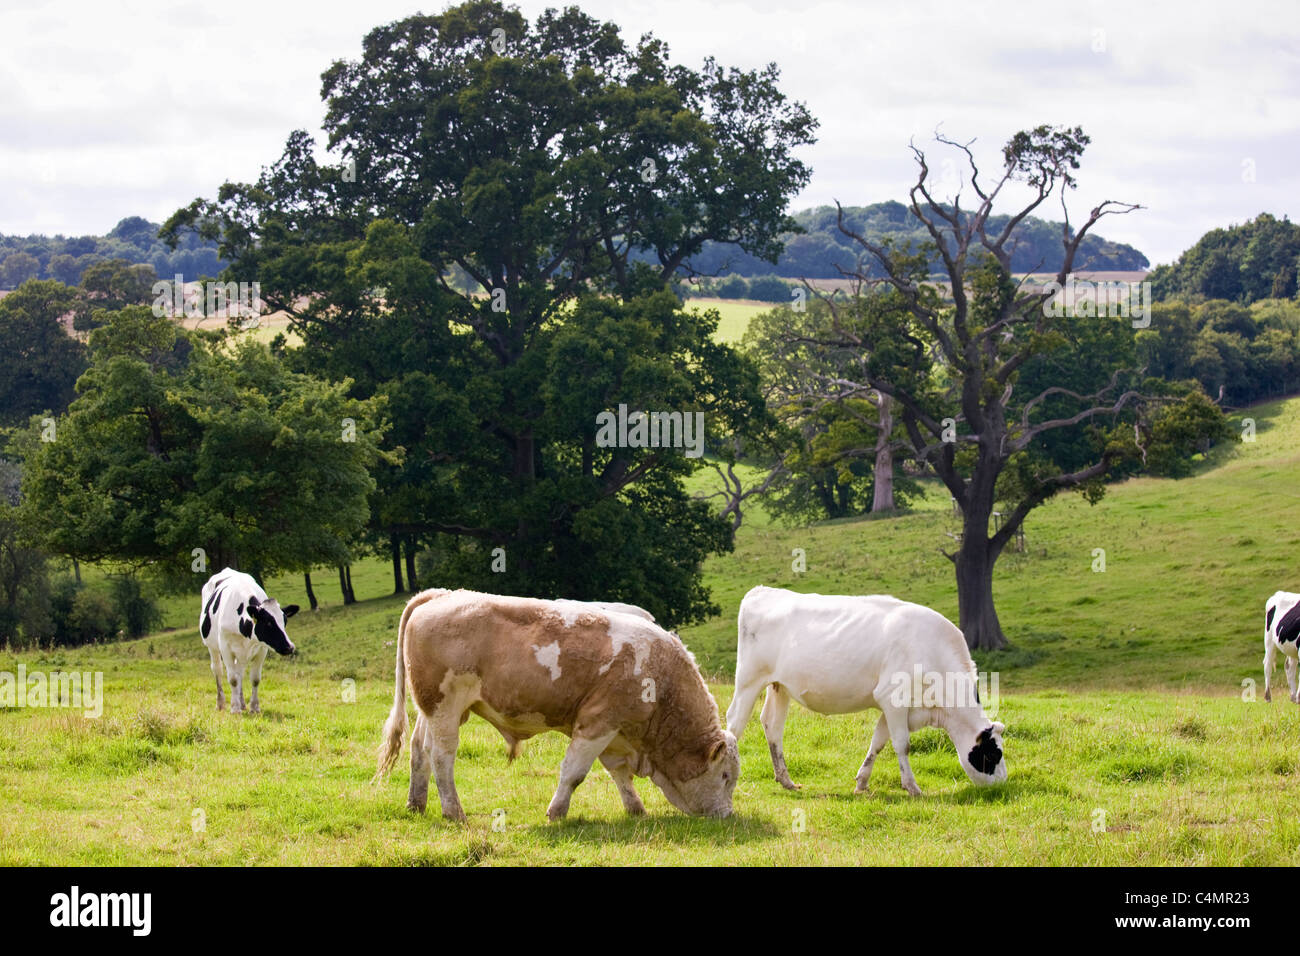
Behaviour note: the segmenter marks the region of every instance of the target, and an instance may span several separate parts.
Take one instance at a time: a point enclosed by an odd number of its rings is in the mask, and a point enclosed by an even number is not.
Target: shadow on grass
[[[570,817],[558,823],[542,823],[528,828],[529,835],[541,842],[553,846],[574,842],[599,843],[616,843],[626,845],[667,843],[693,846],[703,841],[734,844],[741,844],[770,839],[786,832],[769,820],[741,812],[725,819],[691,818],[678,813],[651,814],[612,821],[585,820],[580,817]]]
[[[1023,799],[1044,795],[1071,796],[1075,791],[1055,780],[1042,777],[1030,770],[1017,778],[1013,768],[1009,781],[988,786],[960,785],[955,790],[940,792],[939,786],[922,784],[923,794],[919,797],[910,796],[897,782],[874,783],[864,794],[854,794],[851,787],[840,789],[815,789],[807,785],[799,792],[780,791],[791,797],[794,804],[804,799],[825,800],[839,804],[872,803],[884,806],[921,805],[934,802],[955,805],[1016,803]],[[763,795],[769,797],[782,795],[777,793]]]

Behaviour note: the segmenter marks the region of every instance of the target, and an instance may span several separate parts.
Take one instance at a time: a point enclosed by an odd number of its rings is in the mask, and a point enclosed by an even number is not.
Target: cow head
[[[291,605],[281,608],[276,600],[270,599],[264,602],[257,602],[256,597],[249,600],[249,613],[254,620],[253,636],[281,655],[288,655],[295,652],[295,647],[288,637],[284,621],[298,612],[299,605]]]
[[[962,767],[972,782],[978,785],[989,785],[1007,780],[1007,764],[1004,758],[1002,735],[1005,729],[1004,724],[994,721],[964,740],[954,739]]]
[[[700,816],[726,817],[732,814],[732,795],[739,773],[739,758],[736,737],[729,731],[722,731],[719,737],[705,738],[698,753],[683,755],[688,759],[678,762],[678,766],[701,770],[681,779],[673,779],[655,768],[651,772],[651,778],[675,807],[689,815]]]

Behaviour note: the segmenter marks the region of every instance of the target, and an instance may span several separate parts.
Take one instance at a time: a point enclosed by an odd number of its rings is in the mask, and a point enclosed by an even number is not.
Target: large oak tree
[[[741,71],[706,61],[698,71],[672,64],[664,44],[648,34],[630,46],[613,26],[572,9],[546,11],[530,24],[514,7],[476,0],[431,16],[414,16],[370,31],[358,60],[337,62],[324,74],[325,126],[338,163],[318,165],[308,136],[293,133],[281,158],[254,184],[225,184],[214,201],[197,201],[165,225],[173,240],[188,226],[220,240],[230,279],[260,280],[264,300],[286,311],[306,344],[297,360],[334,376],[352,376],[359,394],[387,394],[407,463],[382,475],[372,509],[374,531],[395,536],[451,536],[456,543],[442,580],[533,594],[616,598],[642,603],[668,622],[695,620],[714,609],[698,580],[704,554],[730,548],[730,527],[684,493],[681,480],[696,464],[677,449],[601,448],[596,443],[596,414],[615,407],[704,412],[711,434],[745,433],[767,421],[753,366],[711,339],[715,319],[686,312],[665,288],[712,239],[774,260],[792,223],[784,209],[810,175],[794,151],[812,140],[815,121],[779,91],[777,69]],[[487,556],[504,548],[504,572],[494,576]]]

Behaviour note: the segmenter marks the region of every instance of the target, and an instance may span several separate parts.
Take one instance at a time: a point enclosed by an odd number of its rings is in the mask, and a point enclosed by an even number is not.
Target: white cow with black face
[[[1297,685],[1297,659],[1300,649],[1300,594],[1278,591],[1266,601],[1265,652],[1264,660],[1265,680],[1265,700],[1271,702],[1271,682],[1278,652],[1284,656],[1284,665],[1292,701],[1300,704],[1300,689]]]
[[[1002,747],[1003,725],[988,719],[979,701],[975,669],[961,631],[937,611],[888,596],[835,596],[801,593],[759,586],[746,593],[739,610],[735,693],[727,712],[727,728],[740,740],[760,692],[768,688],[761,715],[777,781],[790,790],[799,788],[790,778],[782,750],[783,729],[791,699],[816,713],[839,714],[878,708],[881,712],[868,752],[858,772],[855,793],[866,791],[876,755],[891,740],[898,757],[904,789],[915,796],[921,793],[908,762],[910,732],[926,726],[942,727],[953,741],[963,770],[974,783],[985,786],[1008,778]]]
[[[224,709],[224,692],[219,661],[223,664],[231,685],[231,713],[244,711],[244,692],[245,674],[253,686],[249,712],[261,712],[258,695],[262,666],[269,649],[286,656],[296,652],[287,635],[284,622],[299,611],[297,604],[281,608],[276,600],[271,599],[251,575],[226,568],[211,577],[203,587],[200,632],[203,643],[209,649],[211,670],[217,685],[217,710]]]

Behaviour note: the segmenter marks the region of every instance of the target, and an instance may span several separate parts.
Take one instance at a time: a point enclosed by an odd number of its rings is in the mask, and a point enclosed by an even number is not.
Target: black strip
[[[1278,621],[1276,632],[1278,642],[1283,643],[1300,640],[1300,601]]]

